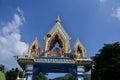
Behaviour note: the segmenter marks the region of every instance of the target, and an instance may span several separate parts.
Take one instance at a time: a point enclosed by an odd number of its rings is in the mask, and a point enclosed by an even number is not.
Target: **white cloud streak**
[[[0,58],[1,56],[0,60],[0,64],[4,64],[6,67],[10,68],[18,66],[16,61],[15,60],[13,56],[17,55],[21,55],[23,52],[27,51],[28,47],[28,44],[24,43],[26,42],[21,41],[20,27],[24,24],[25,20],[23,13],[23,11],[19,8],[17,8],[16,11],[13,16],[13,20],[6,22],[8,23],[3,23],[5,24],[1,26],[2,28],[2,30],[0,32]]]
[[[113,14],[111,15],[119,20],[120,20],[120,7],[119,7],[115,9],[113,9]]]
[[[108,0],[99,0],[99,2],[104,3]]]

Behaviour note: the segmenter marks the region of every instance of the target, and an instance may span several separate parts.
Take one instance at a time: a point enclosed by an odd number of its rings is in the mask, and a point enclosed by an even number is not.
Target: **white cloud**
[[[108,0],[99,0],[99,2],[104,3]]]
[[[115,9],[113,9],[113,13],[112,16],[120,20],[120,7],[119,7]]]
[[[24,43],[26,42],[21,41],[20,27],[24,24],[25,20],[23,13],[23,11],[19,8],[17,8],[16,11],[13,16],[14,17],[13,20],[6,22],[8,23],[3,23],[5,24],[1,26],[2,28],[2,30],[0,32],[0,58],[1,56],[0,60],[0,64],[3,64],[7,66],[5,67],[9,67],[9,68],[18,66],[13,56],[17,55],[21,55],[23,52],[27,51],[28,47],[28,44]]]

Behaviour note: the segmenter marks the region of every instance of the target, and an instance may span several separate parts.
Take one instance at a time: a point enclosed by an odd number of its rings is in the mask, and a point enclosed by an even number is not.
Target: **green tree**
[[[18,70],[13,68],[7,72],[6,73],[6,80],[16,80],[17,76],[17,75],[16,71]]]
[[[12,69],[6,72],[5,77],[6,75],[6,80],[16,80],[18,75],[19,72],[19,77],[22,77],[23,73],[22,71],[21,71],[17,68],[14,69],[13,67]]]
[[[53,79],[48,79],[51,80],[77,80],[74,78],[76,77],[71,74],[69,73],[65,75],[64,76],[55,78]],[[90,80],[90,75],[88,74],[86,74],[84,80]]]
[[[95,61],[95,65],[93,70],[92,68],[92,74],[91,76],[92,80],[109,80],[107,79],[112,80],[120,80],[120,43],[118,42],[111,44],[105,44],[99,52],[101,53],[97,54],[95,54],[97,55],[93,57],[93,60]]]
[[[5,80],[5,76],[3,72],[1,70],[0,72],[0,80]]]
[[[84,80],[91,80],[91,74],[85,74],[84,76]]]
[[[75,77],[71,74],[69,73],[61,77],[57,77],[53,79],[48,79],[51,80],[75,80]]]
[[[35,76],[35,80],[47,80],[47,76],[46,78],[47,73],[41,73],[41,72]]]

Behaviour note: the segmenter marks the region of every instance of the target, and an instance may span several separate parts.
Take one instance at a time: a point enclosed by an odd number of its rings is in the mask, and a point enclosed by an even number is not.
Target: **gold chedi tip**
[[[60,20],[61,22],[59,15],[56,20],[56,24],[58,21],[60,24]]]

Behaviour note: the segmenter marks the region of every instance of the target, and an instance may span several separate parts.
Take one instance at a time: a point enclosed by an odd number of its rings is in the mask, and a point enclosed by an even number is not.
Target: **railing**
[[[20,55],[16,55],[18,56],[14,56],[14,57],[16,60],[22,58],[28,58],[28,56],[26,55],[22,56]]]

